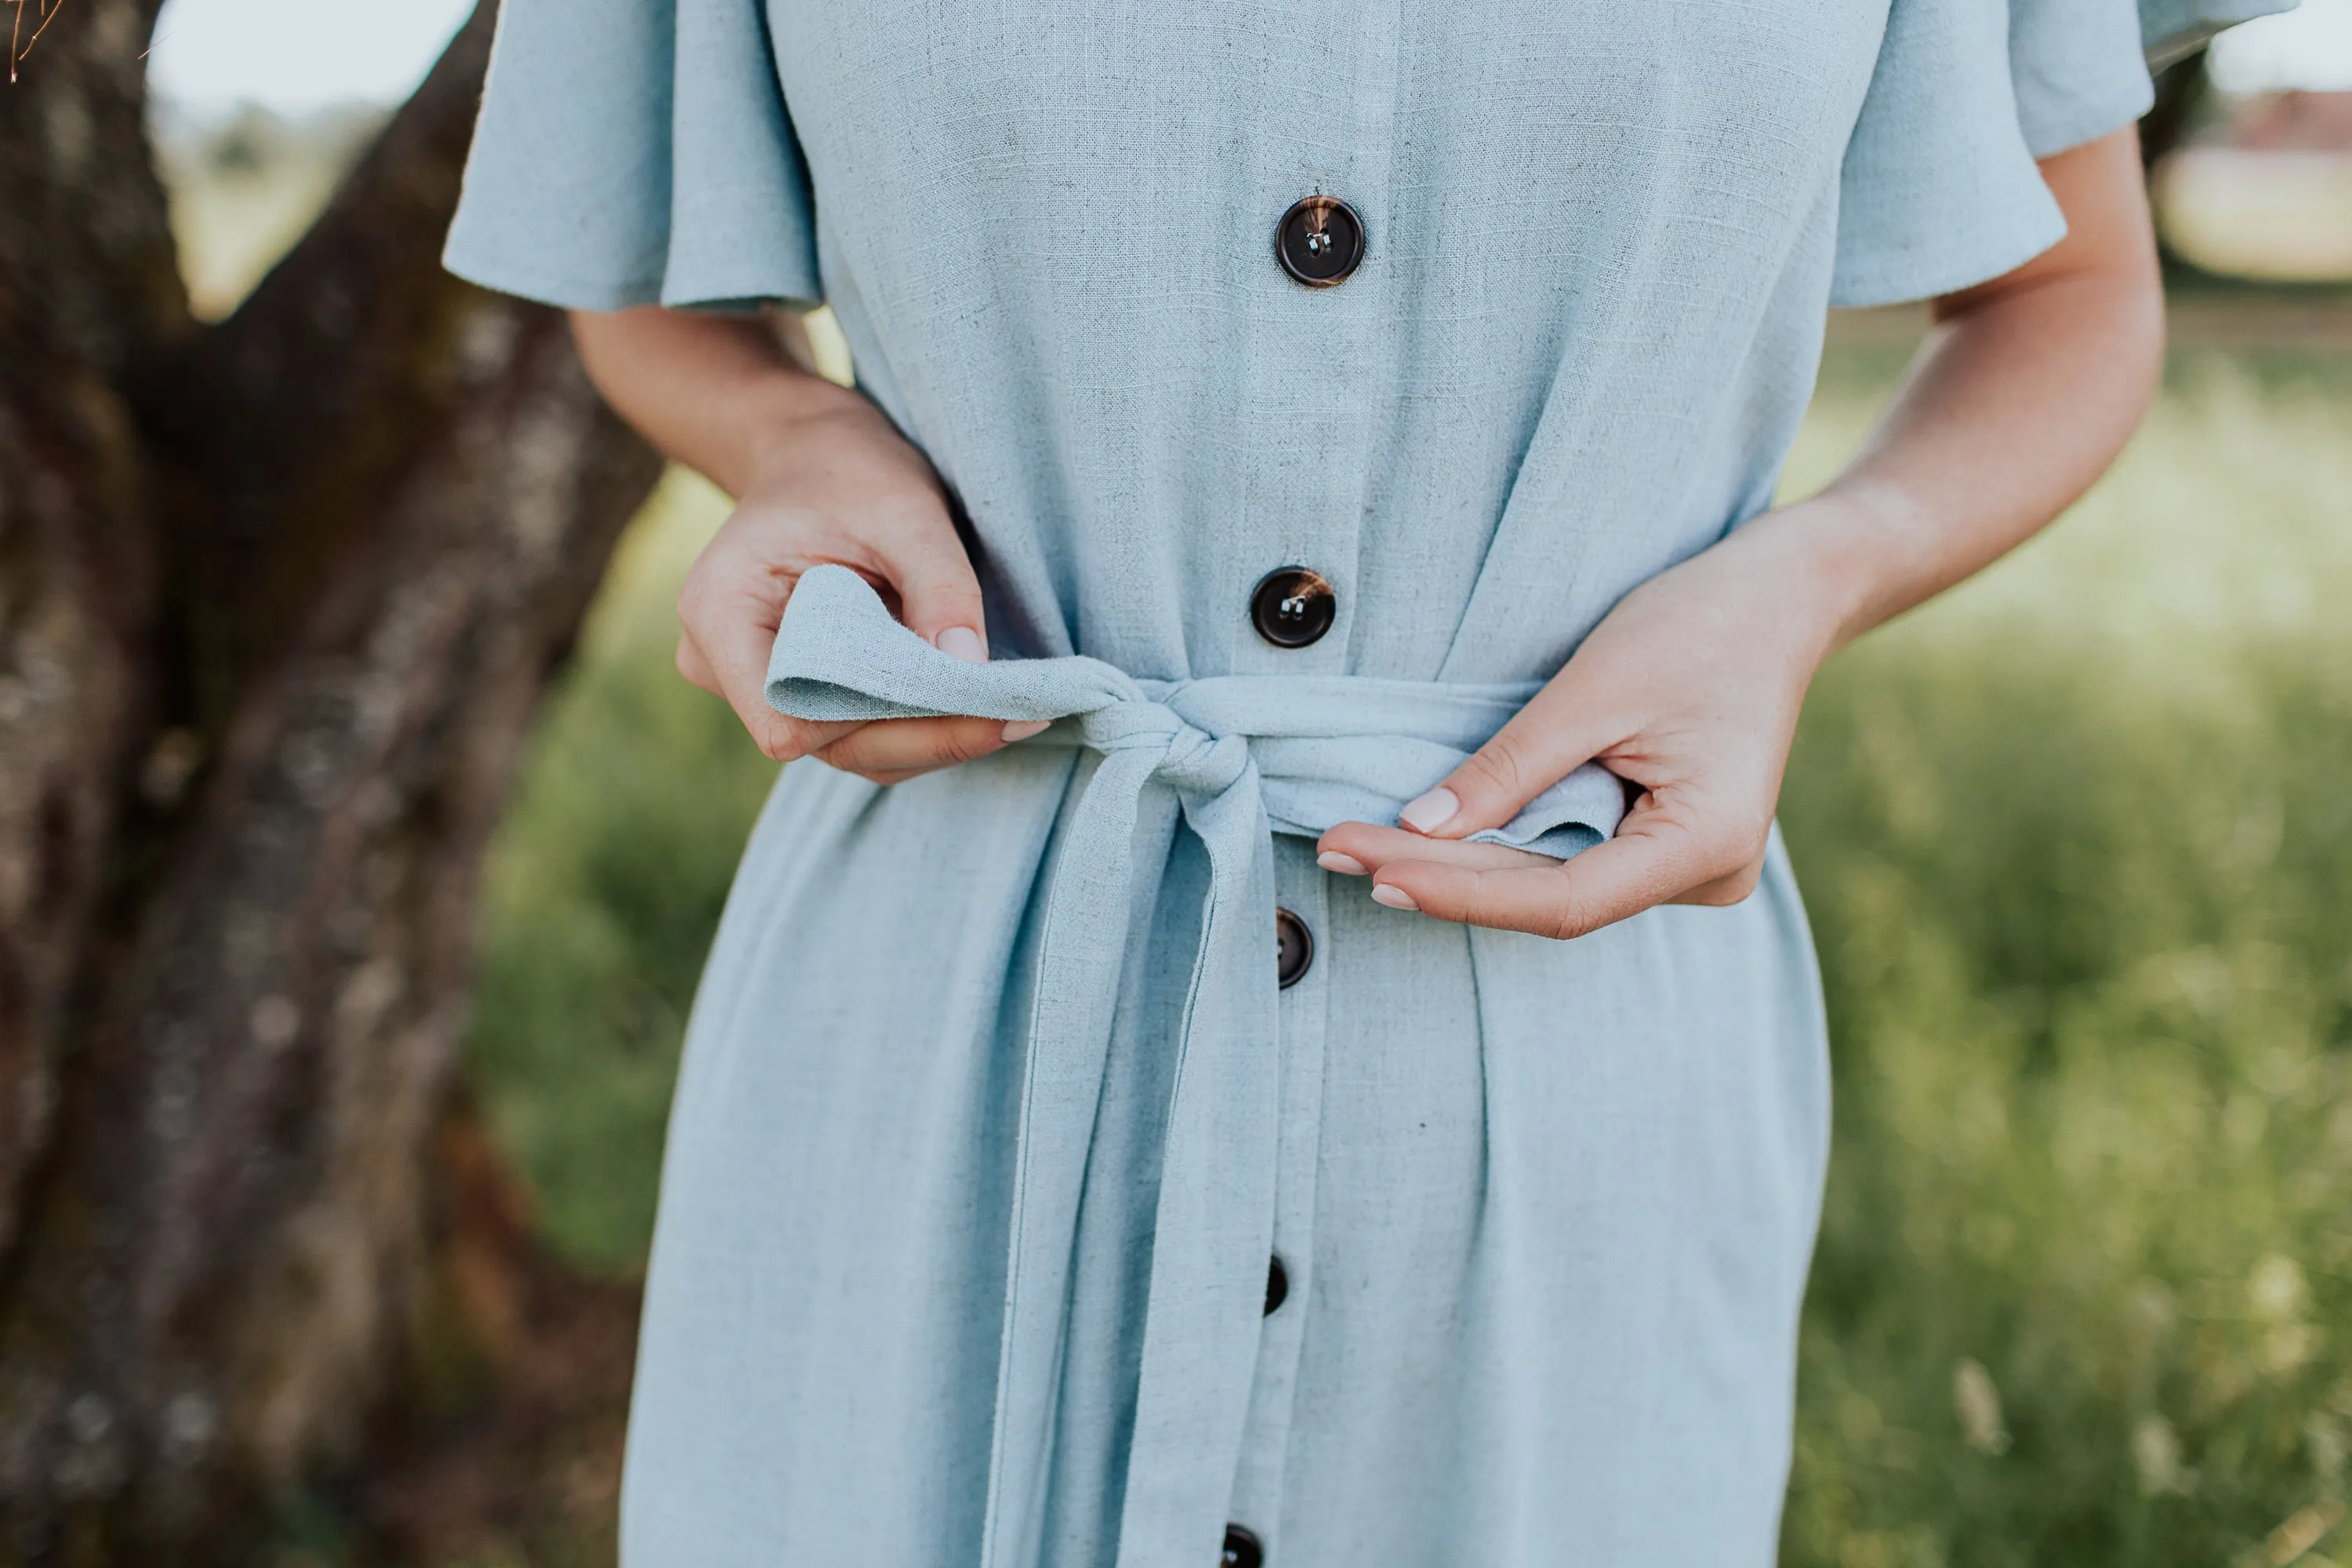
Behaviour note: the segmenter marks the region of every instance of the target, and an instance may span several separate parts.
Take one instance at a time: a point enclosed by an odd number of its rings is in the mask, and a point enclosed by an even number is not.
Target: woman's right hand
[[[843,390],[836,405],[803,416],[772,433],[736,510],[698,558],[680,594],[677,667],[688,680],[728,700],[764,753],[782,761],[811,754],[838,768],[886,784],[984,755],[1045,726],[977,718],[942,717],[859,722],[817,722],[790,718],[769,706],[764,695],[769,658],[786,603],[802,574],[822,563],[847,565],[870,580],[908,627],[946,653],[978,663],[988,659],[981,593],[938,479],[926,461],[865,399]]]
[[[796,363],[768,323],[642,307],[615,312],[573,312],[573,329],[590,375],[617,410],[667,454],[698,469],[740,499],[734,511],[697,559],[678,599],[677,667],[688,680],[724,698],[765,754],[782,761],[808,755],[884,784],[988,754],[1045,726],[954,716],[860,722],[808,722],[775,711],[764,698],[768,662],[785,605],[801,575],[818,563],[845,564],[871,581],[907,626],[948,654],[979,663],[988,659],[982,597],[972,567],[951,520],[944,488],[927,460],[868,401]]]

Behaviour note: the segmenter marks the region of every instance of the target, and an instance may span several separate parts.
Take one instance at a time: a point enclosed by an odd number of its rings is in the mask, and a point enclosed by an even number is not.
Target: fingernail
[[[935,638],[935,646],[941,651],[965,662],[982,663],[989,661],[985,647],[980,636],[971,627],[957,626],[943,629]]]
[[[1391,908],[1409,911],[1418,911],[1417,902],[1405,891],[1391,885],[1376,883],[1371,889],[1371,898],[1377,902]]]
[[[1013,721],[1005,724],[1002,731],[1002,740],[1007,743],[1015,742],[1043,732],[1050,727],[1050,721]]]
[[[1359,877],[1367,873],[1367,866],[1351,857],[1336,851],[1325,851],[1318,855],[1318,865],[1328,871]]]
[[[1424,834],[1432,833],[1452,819],[1460,808],[1458,799],[1452,790],[1441,786],[1427,793],[1406,805],[1400,812],[1400,820],[1403,826]]]

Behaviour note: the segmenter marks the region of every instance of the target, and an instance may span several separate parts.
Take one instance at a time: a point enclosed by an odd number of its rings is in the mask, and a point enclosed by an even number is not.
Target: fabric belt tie
[[[1021,1101],[982,1568],[1024,1568],[1038,1556],[1079,1203],[1132,922],[1158,892],[1139,883],[1133,836],[1149,791],[1171,792],[1212,868],[1166,1121],[1139,1383],[1119,1535],[1119,1568],[1204,1568],[1220,1551],[1256,1363],[1275,1213],[1279,1050],[1271,832],[1313,837],[1343,820],[1392,823],[1400,805],[1442,780],[1533,695],[1540,684],[1456,685],[1342,677],[1246,676],[1146,681],[1085,656],[971,664],[943,654],[898,624],[862,576],[831,564],[803,574],[788,603],[768,669],[767,699],[780,712],[814,721],[955,715],[1056,722],[1025,744],[1087,747],[1102,757],[1071,808],[1046,900]],[[1613,833],[1624,805],[1616,777],[1589,763],[1547,791],[1507,827],[1473,836],[1565,858]]]

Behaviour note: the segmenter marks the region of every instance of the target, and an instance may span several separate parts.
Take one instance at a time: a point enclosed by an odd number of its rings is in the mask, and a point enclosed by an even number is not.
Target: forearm
[[[1972,574],[2030,537],[2079,496],[2114,459],[2144,411],[2161,366],[2162,294],[2141,191],[2136,148],[2128,131],[2045,162],[2045,174],[2070,218],[2068,239],[2016,274],[1937,303],[1937,323],[1875,432],[1847,470],[1815,500],[1759,521],[1750,545],[1786,563],[1818,607],[1826,652]]]
[[[664,454],[705,475],[731,496],[743,496],[776,442],[788,440],[810,420],[864,407],[862,399],[809,370],[798,320],[786,318],[782,333],[764,320],[709,315],[644,307],[614,312],[572,312],[572,330],[589,375],[613,407]]]

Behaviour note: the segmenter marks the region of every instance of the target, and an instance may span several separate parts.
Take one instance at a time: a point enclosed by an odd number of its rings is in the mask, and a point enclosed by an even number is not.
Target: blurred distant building
[[[2352,90],[2284,90],[2221,100],[2221,111],[2189,144],[2166,156],[2154,172],[2153,194],[2164,238],[2174,253],[2196,266],[2221,274],[2282,281],[2352,280]]]
[[[2232,102],[2218,141],[2228,147],[2257,152],[2287,152],[2352,153],[2352,91],[2291,90],[2266,94]]]

